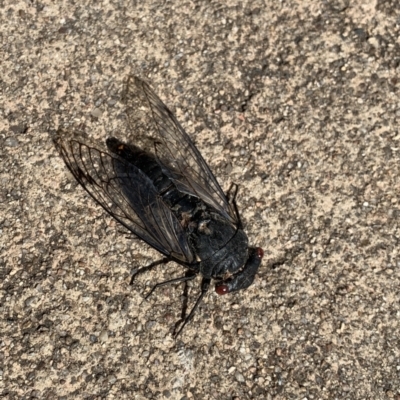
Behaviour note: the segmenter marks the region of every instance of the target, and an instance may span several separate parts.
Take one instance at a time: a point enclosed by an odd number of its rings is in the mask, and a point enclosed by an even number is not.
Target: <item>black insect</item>
[[[185,276],[156,284],[148,296],[158,287],[170,283],[192,280],[199,272],[202,276],[201,293],[189,314],[182,317],[180,329],[176,332],[177,336],[190,320],[209,287],[211,279],[216,280],[215,291],[221,295],[243,289],[251,285],[263,258],[263,249],[248,247],[248,239],[243,230],[236,203],[237,186],[233,185],[226,196],[195,145],[171,112],[158,97],[147,83],[132,75],[127,80],[123,96],[129,130],[124,138],[128,143],[113,137],[106,139],[107,149],[101,150],[82,141],[77,134],[60,129],[54,141],[67,166],[77,180],[95,200],[115,219],[148,244],[163,254],[165,258],[137,271],[145,271],[159,264],[174,261],[189,269]]]

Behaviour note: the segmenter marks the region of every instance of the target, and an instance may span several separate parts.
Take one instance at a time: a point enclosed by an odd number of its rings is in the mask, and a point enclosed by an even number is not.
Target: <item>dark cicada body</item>
[[[182,277],[156,285],[150,293],[157,287],[166,283],[192,279],[200,272],[202,277],[201,293],[190,313],[184,320],[177,335],[192,317],[198,305],[208,289],[212,278],[216,281],[216,293],[223,294],[247,288],[253,281],[264,253],[261,248],[248,248],[248,239],[242,228],[235,200],[237,187],[234,186],[232,200],[225,195],[196,147],[170,111],[146,83],[135,77],[129,77],[125,89],[123,100],[125,104],[131,138],[128,144],[113,137],[106,140],[107,150],[103,151],[84,143],[79,139],[60,129],[54,142],[69,169],[77,180],[100,205],[119,222],[143,240],[166,256],[161,262],[174,261],[188,268],[192,272]]]

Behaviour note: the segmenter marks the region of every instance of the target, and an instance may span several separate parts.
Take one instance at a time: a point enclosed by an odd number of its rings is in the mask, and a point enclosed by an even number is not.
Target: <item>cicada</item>
[[[184,276],[156,284],[149,295],[157,288],[168,283],[187,281],[195,278],[199,273],[202,277],[200,293],[190,312],[175,327],[175,335],[179,334],[192,317],[209,288],[211,281],[215,280],[215,291],[221,295],[247,288],[252,284],[261,263],[264,251],[259,247],[250,247],[247,236],[243,229],[236,202],[237,186],[232,185],[226,196],[210,169],[191,139],[171,112],[146,82],[134,76],[129,76],[124,87],[122,99],[125,109],[128,135],[118,137],[108,137],[102,147],[83,142],[80,136],[63,129],[58,130],[54,142],[65,163],[77,181],[104,210],[135,235],[165,256],[161,261],[152,263],[150,267],[173,261],[188,269]],[[150,269],[144,266],[139,272]]]

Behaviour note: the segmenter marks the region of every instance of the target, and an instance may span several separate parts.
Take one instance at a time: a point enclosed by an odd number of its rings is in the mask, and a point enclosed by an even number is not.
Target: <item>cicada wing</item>
[[[174,182],[178,190],[198,197],[216,209],[236,226],[240,224],[239,217],[225,195],[213,174],[197,148],[171,112],[155,93],[147,83],[134,76],[130,76],[127,81],[123,98],[125,104],[129,127],[138,146],[145,146],[147,151],[152,151],[159,161],[160,165],[164,167],[164,171]],[[147,145],[142,138],[136,137],[137,132],[146,132],[149,141]]]
[[[60,129],[54,142],[67,166],[76,179],[98,204],[102,206],[111,216],[140,238],[165,255],[173,258],[185,264],[190,264],[194,262],[194,256],[188,244],[186,235],[180,223],[158,194],[151,180],[141,171],[133,165],[115,155],[111,155],[105,151],[100,150],[77,139],[73,139],[74,135]]]

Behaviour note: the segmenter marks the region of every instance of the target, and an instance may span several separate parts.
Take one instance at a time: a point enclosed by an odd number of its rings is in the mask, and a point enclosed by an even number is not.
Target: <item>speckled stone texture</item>
[[[0,397],[7,399],[297,399],[400,399],[400,179],[400,8],[397,0],[356,1],[100,1],[4,1],[0,1]],[[265,248],[264,262],[254,284],[248,290],[221,297],[210,290],[194,319],[175,342],[170,332],[181,315],[183,284],[160,288],[147,302],[142,298],[155,282],[182,275],[183,268],[173,263],[140,276],[133,286],[128,285],[133,270],[160,258],[158,253],[130,235],[92,201],[67,170],[50,139],[58,127],[85,131],[95,142],[126,129],[120,98],[122,84],[130,72],[147,80],[178,117],[226,190],[232,180],[240,185],[238,203],[251,244]],[[189,305],[198,295],[200,277],[189,286]]]

